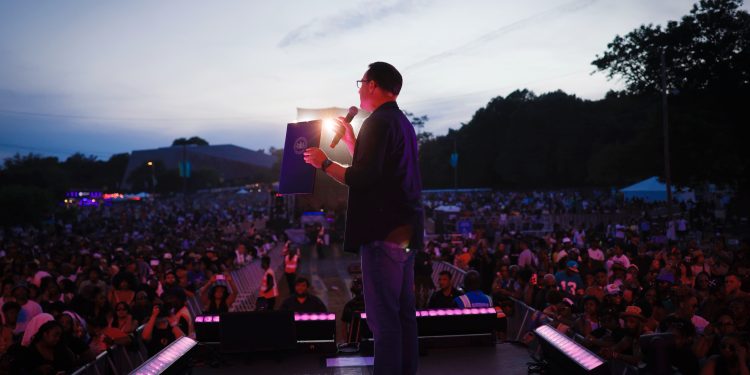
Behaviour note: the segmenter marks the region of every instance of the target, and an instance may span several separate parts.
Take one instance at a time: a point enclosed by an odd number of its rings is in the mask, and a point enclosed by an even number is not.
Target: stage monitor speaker
[[[199,342],[210,343],[216,343],[220,342],[220,315],[200,315],[195,318],[194,323],[196,338]]]
[[[459,337],[494,337],[497,318],[498,314],[494,308],[468,308],[464,309],[454,308],[452,309],[442,309],[422,310],[416,311],[419,339],[425,339]],[[371,338],[372,334],[367,327],[363,327],[362,333],[362,337]],[[360,314],[362,320],[366,321],[367,317],[366,313]]]
[[[264,351],[291,350],[296,348],[296,336],[294,320],[294,313],[290,311],[259,311],[257,312],[233,312],[222,314],[220,318],[220,347],[222,352],[231,353],[244,353]]]
[[[336,318],[334,313],[295,313],[294,317],[296,329],[296,341],[301,344],[335,343],[336,335]]]

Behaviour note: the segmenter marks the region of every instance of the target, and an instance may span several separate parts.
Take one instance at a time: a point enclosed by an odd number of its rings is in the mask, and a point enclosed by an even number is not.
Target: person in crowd
[[[584,337],[590,336],[592,332],[600,327],[599,312],[599,308],[600,302],[595,296],[585,296],[583,299],[583,314],[578,319],[576,323],[576,331]]]
[[[36,316],[44,312],[43,310],[37,302],[29,298],[29,287],[25,284],[18,284],[13,290],[13,294],[15,301],[21,307],[16,320],[16,326],[14,334],[21,334],[25,332],[27,324]]]
[[[455,305],[459,308],[469,308],[488,307],[492,307],[493,303],[492,299],[480,290],[481,285],[481,281],[479,273],[473,270],[466,273],[464,277],[464,294],[454,298]]]
[[[107,283],[101,279],[102,275],[101,269],[97,267],[90,267],[87,274],[88,275],[88,279],[81,282],[78,288],[78,294],[82,295],[86,297],[90,297],[94,295],[95,291],[102,291],[105,293],[105,297],[108,289]]]
[[[295,281],[299,264],[300,255],[299,252],[300,248],[297,246],[292,246],[288,243],[285,248],[284,263],[284,273],[290,293],[294,290]]]
[[[360,330],[355,328],[360,328],[360,314],[365,311],[365,303],[362,287],[362,282],[361,278],[357,277],[352,280],[352,284],[350,288],[353,297],[345,304],[341,316],[341,320],[344,325],[344,331],[346,335],[347,342],[359,342],[359,336]]]
[[[428,251],[429,247],[423,250],[418,250],[415,256],[415,268],[414,272],[415,280],[415,294],[418,308],[424,308],[428,304],[430,296],[435,289],[435,284],[432,277],[433,272],[432,261],[431,257]],[[492,283],[492,272],[486,272],[483,274],[490,278],[489,282]]]
[[[641,313],[640,308],[636,306],[628,306],[619,316],[624,320],[624,337],[613,346],[604,349],[599,353],[603,358],[613,360],[619,360],[632,365],[636,365],[640,362],[642,355],[639,346],[638,341],[643,331],[643,325],[646,319]]]
[[[550,274],[543,275],[544,276],[534,292],[533,307],[539,310],[544,310],[547,306],[549,292],[550,293],[554,291],[557,292],[558,290],[557,282],[554,275]]]
[[[115,313],[110,323],[109,322],[109,327],[116,329],[120,331],[125,335],[133,334],[138,326],[138,321],[134,319],[131,313],[131,309],[130,304],[124,301],[119,301],[115,306]]]
[[[217,275],[215,275],[201,288],[200,292],[205,314],[220,314],[228,312],[230,308],[234,303],[236,299],[238,289],[230,273],[228,273],[223,276],[227,284],[217,284]]]
[[[115,305],[120,302],[124,302],[130,305],[134,304],[135,296],[134,285],[136,280],[135,276],[126,271],[117,274],[113,279],[113,288],[110,288],[108,299],[111,305]]]
[[[142,337],[145,342],[150,356],[154,355],[176,340],[184,335],[173,313],[172,313],[162,305],[156,304],[153,308],[152,312],[143,329]]]
[[[235,250],[235,264],[238,268],[248,264],[252,261],[252,256],[248,253],[247,248],[244,243],[239,243]]]
[[[81,317],[74,312],[66,311],[55,319],[62,328],[61,342],[63,346],[67,347],[72,351],[76,358],[76,364],[82,365],[95,360],[95,354],[91,351],[87,342],[91,339],[88,333],[88,329],[84,324]]]
[[[709,357],[700,372],[701,375],[717,375],[721,374],[734,375],[745,375],[750,374],[750,370],[747,363],[748,357],[748,345],[747,341],[743,339],[741,335],[734,333],[725,336],[721,339],[720,350],[720,354]]]
[[[261,259],[261,267],[264,271],[264,273],[261,280],[259,294],[256,303],[256,310],[274,310],[276,298],[279,295],[274,270],[270,267],[271,259],[267,256],[263,256]]]
[[[522,268],[530,269],[535,270],[538,266],[539,262],[537,257],[531,249],[526,242],[522,241],[518,244],[521,250],[518,259],[518,266]]]
[[[616,243],[612,251],[612,255],[606,262],[607,267],[611,272],[613,264],[619,264],[626,269],[630,266],[630,260],[624,253],[622,246]]]
[[[512,295],[516,285],[514,278],[510,274],[509,266],[506,264],[501,264],[498,268],[498,272],[496,273],[495,278],[493,282],[492,291],[493,296],[498,295],[496,296],[508,297]]]
[[[15,332],[16,331],[17,319],[21,309],[21,307],[16,301],[6,301],[2,306],[2,325],[0,329],[0,356],[7,351],[10,346],[19,341],[18,336]]]
[[[450,272],[446,271],[442,271],[439,273],[438,284],[439,288],[432,293],[429,299],[427,306],[429,309],[448,308],[453,308],[458,306],[454,300],[462,294],[452,286],[452,276]]]
[[[696,296],[692,294],[685,294],[682,298],[679,304],[679,307],[675,314],[678,317],[691,322],[696,331],[690,336],[692,337],[696,334],[702,335],[705,329],[709,325],[709,321],[696,314],[698,307],[698,300]]]
[[[326,312],[327,309],[324,303],[316,296],[309,293],[310,283],[305,277],[297,277],[294,287],[294,293],[285,299],[282,303],[280,309],[285,310],[290,310],[296,312]]]
[[[737,274],[731,273],[724,276],[724,289],[727,302],[738,298],[748,297],[748,293],[744,292],[742,289],[742,280]]]
[[[111,320],[113,313],[112,305],[110,304],[104,291],[95,290],[93,300],[90,305],[90,308],[87,315],[85,315],[87,321],[91,320],[91,321],[99,319],[100,320],[107,321]]]
[[[187,305],[187,297],[185,292],[180,289],[173,289],[162,295],[164,303],[164,308],[169,309],[172,321],[177,323],[182,332],[187,336],[193,338],[195,337],[194,324],[194,319]]]
[[[605,260],[605,256],[598,241],[595,241],[593,245],[587,250],[588,256],[591,263],[591,268],[594,269],[603,267]]]
[[[578,262],[574,260],[570,260],[566,262],[565,270],[558,271],[555,275],[556,282],[563,293],[569,296],[574,296],[578,294],[583,294],[584,290],[584,284],[579,274],[578,266]]]
[[[62,327],[55,320],[51,319],[40,326],[36,328],[32,339],[27,346],[22,360],[17,361],[12,372],[21,374],[25,373],[36,374],[47,374],[52,375],[62,373],[66,373],[74,369],[75,359],[74,355],[68,347],[61,345]]]
[[[134,302],[132,307],[130,311],[133,319],[139,322],[145,322],[150,315],[152,310],[152,306],[151,301],[147,292],[142,290],[136,292]]]

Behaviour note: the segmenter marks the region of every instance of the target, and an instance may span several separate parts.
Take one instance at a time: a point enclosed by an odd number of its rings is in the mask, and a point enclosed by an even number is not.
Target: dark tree
[[[422,145],[426,142],[434,138],[434,135],[430,132],[423,131],[427,121],[429,121],[429,117],[425,115],[418,116],[408,111],[403,110],[403,113],[410,121],[416,130],[417,138],[419,145]]]
[[[692,10],[679,21],[669,21],[665,27],[649,25],[644,25],[622,37],[616,36],[602,56],[598,56],[592,63],[600,71],[606,71],[609,78],[621,77],[625,82],[630,93],[646,93],[658,91],[660,86],[660,53],[665,50],[668,84],[672,92],[707,90],[726,92],[750,87],[750,15],[740,8],[743,0],[703,0],[693,6]]]
[[[195,136],[194,137],[188,138],[179,138],[174,140],[172,144],[172,146],[190,145],[207,146],[210,144],[207,141],[202,138]]]

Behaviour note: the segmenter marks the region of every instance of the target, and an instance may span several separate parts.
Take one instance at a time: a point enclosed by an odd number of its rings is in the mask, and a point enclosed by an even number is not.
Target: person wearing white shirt
[[[686,297],[680,302],[679,309],[677,312],[677,315],[684,319],[690,320],[695,327],[696,333],[700,335],[703,334],[704,329],[710,324],[704,317],[694,314],[698,307],[698,301],[697,297],[691,295]]]
[[[530,268],[535,269],[538,264],[538,260],[536,256],[528,246],[525,242],[521,242],[520,246],[522,250],[518,258],[518,266],[521,268]]]
[[[604,262],[605,258],[603,251],[601,250],[599,246],[592,246],[594,247],[588,249],[588,255],[590,259],[599,262]]]
[[[573,240],[575,244],[578,248],[583,248],[585,244],[585,239],[586,235],[585,230],[580,230],[580,231],[576,229],[576,230],[573,231]]]
[[[16,327],[13,334],[19,334],[25,331],[26,327],[31,320],[33,318],[43,312],[43,310],[37,302],[28,299],[28,288],[24,285],[19,285],[14,288],[13,293],[16,301],[21,307],[17,319]]]
[[[608,259],[606,263],[606,267],[608,271],[611,271],[612,265],[616,262],[622,264],[625,269],[629,268],[630,264],[628,257],[623,254],[623,250],[620,245],[615,245],[614,250],[615,254]]]

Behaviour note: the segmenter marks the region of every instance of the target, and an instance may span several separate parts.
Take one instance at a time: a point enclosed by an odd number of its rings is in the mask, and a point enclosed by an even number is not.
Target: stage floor
[[[512,374],[527,374],[527,362],[531,360],[525,347],[507,343],[502,343],[492,347],[434,348],[420,358],[418,374],[466,374],[470,373],[485,374],[493,373]],[[268,355],[224,355],[225,363],[217,368],[204,365],[194,367],[193,374],[198,375],[264,374],[285,375],[326,375],[330,374],[345,375],[367,375],[372,374],[372,366],[354,367],[326,367],[324,358],[320,355],[309,353],[305,354],[292,354],[282,358],[272,358]]]

